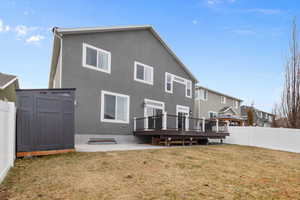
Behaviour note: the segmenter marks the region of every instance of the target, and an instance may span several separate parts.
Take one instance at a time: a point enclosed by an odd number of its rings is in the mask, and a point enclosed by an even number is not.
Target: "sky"
[[[220,92],[243,99],[243,104],[249,105],[253,103],[257,108],[271,112],[274,103],[279,101],[282,88],[284,67],[288,55],[292,17],[297,17],[300,10],[300,0],[294,0],[184,0],[148,0],[74,0],[70,1],[48,0],[1,0],[0,5],[0,72],[13,74],[19,77],[21,88],[47,88],[48,84],[53,38],[51,28],[56,26],[66,28],[81,27],[131,25],[152,25],[155,29],[181,60],[199,80],[199,84]]]

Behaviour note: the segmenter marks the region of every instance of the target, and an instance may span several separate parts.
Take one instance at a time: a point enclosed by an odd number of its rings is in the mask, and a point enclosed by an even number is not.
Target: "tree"
[[[253,126],[254,122],[253,110],[252,109],[248,109],[247,112],[248,120],[248,124],[249,126]]]
[[[284,81],[284,85],[281,100],[281,105],[279,109],[283,116],[287,121],[287,126],[290,128],[300,128],[300,56],[298,42],[298,33],[297,28],[296,19],[294,19],[292,25],[292,32],[290,46],[290,51],[287,60],[285,68]]]

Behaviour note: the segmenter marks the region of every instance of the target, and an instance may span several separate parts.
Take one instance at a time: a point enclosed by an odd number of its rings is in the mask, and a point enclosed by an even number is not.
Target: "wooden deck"
[[[135,132],[134,130],[134,135],[139,136],[168,136],[172,137],[176,136],[181,137],[192,137],[196,139],[198,138],[201,139],[225,139],[226,136],[230,136],[228,132],[202,132],[189,130],[189,131],[168,130],[136,130]]]

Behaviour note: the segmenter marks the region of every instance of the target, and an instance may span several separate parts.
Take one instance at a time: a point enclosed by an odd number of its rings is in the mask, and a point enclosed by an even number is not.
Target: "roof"
[[[199,85],[198,85],[197,84],[196,89],[204,89],[209,91],[213,93],[214,93],[227,97],[237,100],[241,102],[244,100],[239,99],[239,98],[228,95],[214,90],[204,87]]]
[[[170,48],[163,40],[151,25],[143,25],[139,26],[123,26],[101,27],[94,27],[72,28],[56,28],[58,27],[53,28],[54,37],[53,46],[52,57],[50,74],[49,81],[49,86],[50,86],[53,80],[56,70],[56,66],[58,59],[60,48],[60,39],[64,35],[78,34],[95,33],[107,32],[122,31],[146,30],[148,30],[153,34],[155,38],[159,40],[160,42],[164,47],[174,58],[179,65],[181,65],[184,70],[194,81],[198,82],[197,78],[193,75],[190,71],[182,62]]]
[[[264,111],[258,109],[252,106],[242,105],[241,108],[242,112],[244,108],[245,109],[252,109],[258,112],[266,113],[266,114],[274,116],[274,114]]]
[[[230,110],[234,113],[236,114],[237,113],[233,110],[232,106],[226,106],[219,110],[219,113],[224,113]]]
[[[8,74],[5,74],[0,72],[0,90],[3,90],[4,89],[13,83],[18,79],[17,76]],[[18,82],[17,85],[18,87]]]

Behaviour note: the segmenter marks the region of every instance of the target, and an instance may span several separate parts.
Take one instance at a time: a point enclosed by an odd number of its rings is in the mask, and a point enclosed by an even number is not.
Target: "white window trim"
[[[186,90],[186,97],[191,98],[192,98],[192,93],[193,89],[191,88],[193,88],[192,83],[192,81],[188,80],[186,80],[186,85],[185,83],[186,88],[185,92]],[[188,88],[188,84],[189,82],[191,87],[190,90],[190,95],[187,94]]]
[[[226,97],[225,96],[221,96],[221,104],[226,104]],[[222,101],[222,98],[224,98],[224,101]]]
[[[238,109],[239,105],[239,101],[235,100],[233,100],[233,105],[234,103],[233,108]]]
[[[134,80],[140,82],[151,85],[153,85],[154,74],[153,71],[153,67],[142,63],[137,61],[135,61],[134,64]],[[137,77],[137,65],[144,66],[142,67],[150,69],[151,73],[151,80],[150,82],[145,80],[139,79]],[[144,78],[145,76],[145,72],[146,72],[144,69]]]
[[[188,119],[188,123],[186,125],[188,129],[189,127],[189,121],[190,111],[190,107],[186,106],[178,105],[176,105],[176,116],[178,116],[179,111],[186,113],[188,118],[187,121]],[[177,130],[179,128],[178,125],[178,120],[176,120],[176,126]]]
[[[208,111],[208,116],[210,119],[210,113],[216,114],[216,116],[218,116],[218,112],[212,111]]]
[[[111,92],[103,90],[101,92],[101,109],[100,113],[101,113],[100,119],[101,117],[101,122],[118,123],[122,123],[129,124],[130,110],[130,96],[118,93]],[[128,101],[127,106],[128,113],[127,114],[127,119],[126,121],[120,120],[105,119],[104,116],[104,95],[106,94],[116,96],[123,97],[127,98]],[[116,100],[116,105],[114,106],[117,106],[117,102]]]
[[[173,94],[173,75],[167,72],[165,74],[165,92]],[[167,90],[167,76],[170,75],[171,77],[171,90],[169,90],[171,91]]]
[[[146,117],[147,113],[147,107],[155,108],[160,109],[164,110],[162,111],[165,112],[165,104],[164,102],[150,99],[144,99],[145,106],[144,107],[144,117]],[[147,104],[147,102],[151,103],[151,102],[159,104],[162,104],[162,106],[156,106]]]
[[[192,98],[193,94],[192,95],[193,91],[193,83],[192,81],[181,77],[168,72],[165,72],[165,91],[166,93],[170,93],[173,94],[173,86],[174,86],[173,82],[175,82],[185,85],[185,96],[188,98]],[[170,75],[171,77],[171,91],[168,91],[167,88],[167,76]],[[191,90],[190,95],[187,95],[187,89],[188,81],[191,85]],[[174,79],[176,78],[180,80],[178,80]]]
[[[110,74],[111,72],[111,52],[105,50],[97,47],[95,47],[86,43],[83,43],[82,54],[82,66],[86,68],[92,69],[98,71],[104,72]],[[102,52],[108,55],[108,68],[107,70],[103,69],[90,65],[86,64],[86,49],[87,47],[93,49],[97,51],[97,66],[98,64],[98,51]]]

